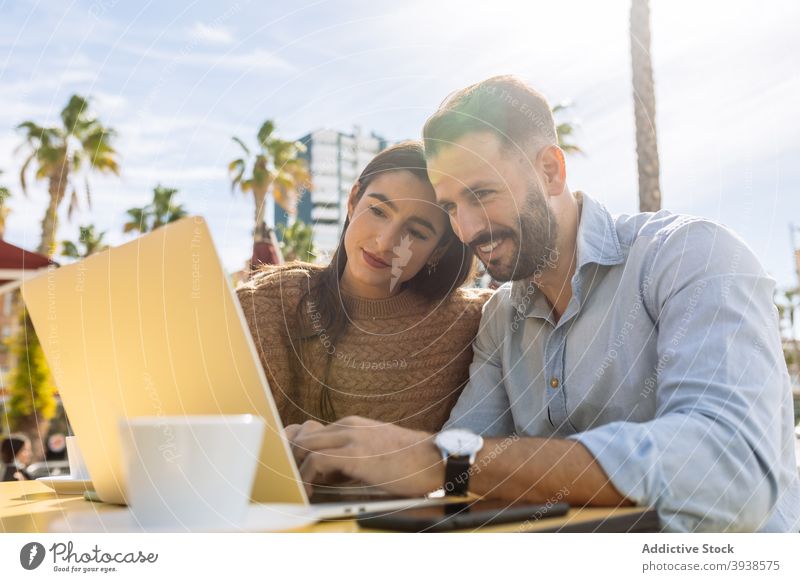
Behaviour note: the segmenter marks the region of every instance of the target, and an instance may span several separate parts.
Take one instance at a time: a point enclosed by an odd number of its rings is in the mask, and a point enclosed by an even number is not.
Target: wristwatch
[[[483,438],[466,429],[450,429],[438,433],[434,440],[442,455],[445,465],[444,492],[446,496],[467,496],[471,468],[475,461],[477,454],[483,446]]]

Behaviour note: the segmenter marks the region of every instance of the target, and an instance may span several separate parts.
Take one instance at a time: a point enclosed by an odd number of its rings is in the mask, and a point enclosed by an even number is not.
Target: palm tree
[[[57,127],[43,127],[32,121],[25,121],[17,127],[24,132],[25,140],[21,147],[28,146],[30,152],[21,169],[20,178],[23,192],[27,194],[26,175],[31,164],[35,162],[35,179],[48,179],[49,203],[42,222],[42,235],[38,251],[51,257],[56,251],[56,236],[59,207],[69,188],[71,193],[68,211],[68,219],[78,206],[77,189],[71,178],[85,168],[103,173],[120,174],[116,150],[110,145],[115,131],[104,126],[98,119],[89,116],[87,99],[74,94],[60,114],[62,125]],[[85,184],[87,203],[91,208],[91,197],[87,178]]]
[[[252,150],[238,137],[231,138],[244,150],[244,156],[231,161],[228,167],[231,177],[231,187],[233,192],[238,187],[244,194],[253,193],[255,209],[254,242],[269,241],[269,232],[273,225],[274,218],[272,214],[266,215],[272,204],[271,196],[292,218],[296,213],[297,200],[301,190],[310,188],[310,175],[304,160],[297,157],[306,147],[300,142],[283,140],[274,136],[274,121],[268,120],[262,124],[257,134],[257,147]]]
[[[583,150],[576,144],[569,141],[573,136],[577,125],[569,121],[564,121],[557,124],[556,129],[559,147],[566,153],[584,154]],[[572,104],[566,103],[561,103],[554,106],[552,109],[553,116],[556,117],[570,108]]]
[[[143,233],[149,232],[157,228],[180,219],[189,214],[183,205],[173,203],[173,196],[178,193],[178,189],[164,187],[158,184],[154,189],[152,202],[144,207],[127,209],[129,220],[124,226],[124,232],[137,231]]]
[[[11,194],[10,190],[6,187],[0,186],[0,240],[2,240],[4,236],[5,226],[8,215],[10,212],[10,208],[6,204],[7,201]],[[0,174],[2,174],[1,170]]]
[[[94,225],[79,226],[79,239],[78,244],[83,245],[83,251],[78,251],[78,245],[70,241],[62,241],[63,247],[62,256],[78,259],[85,258],[95,253],[106,249],[110,246],[103,243],[103,238],[107,232],[105,231],[96,234]]]
[[[639,201],[640,211],[658,211],[661,207],[661,195],[659,177],[659,163],[655,119],[655,96],[650,48],[651,42],[649,0],[631,0],[630,23],[630,33],[632,64],[632,82],[633,86],[639,184]]]

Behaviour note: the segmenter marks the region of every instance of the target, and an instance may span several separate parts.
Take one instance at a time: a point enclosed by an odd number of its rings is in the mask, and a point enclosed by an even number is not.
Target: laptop
[[[126,496],[118,424],[120,417],[226,414],[254,414],[265,418],[264,438],[251,498],[253,503],[276,503],[311,504],[299,475],[250,332],[228,276],[224,272],[204,218],[189,217],[167,225],[130,242],[60,268],[54,268],[23,283],[22,294],[74,432],[78,438],[96,495],[105,503],[126,504]],[[386,497],[373,501],[374,490],[333,502],[338,492],[328,487],[324,502],[314,505],[314,514],[321,519],[347,516],[365,512],[386,511],[443,502],[436,498],[401,499]]]

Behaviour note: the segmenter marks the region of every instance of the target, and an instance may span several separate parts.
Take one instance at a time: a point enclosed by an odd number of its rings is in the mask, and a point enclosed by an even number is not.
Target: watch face
[[[439,433],[436,438],[436,444],[449,455],[458,456],[470,456],[476,454],[483,446],[483,438],[465,429],[451,429]]]

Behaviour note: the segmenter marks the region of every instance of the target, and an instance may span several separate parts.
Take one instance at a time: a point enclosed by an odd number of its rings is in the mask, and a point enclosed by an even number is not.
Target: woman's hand
[[[290,444],[290,448],[298,467],[300,467],[309,451],[301,446],[297,446],[295,442],[298,438],[302,441],[310,435],[325,428],[325,425],[313,420],[309,420],[301,424],[293,424],[286,426],[284,430],[286,437]]]
[[[327,426],[313,421],[287,427],[286,432],[303,480],[307,485],[341,481],[342,476],[357,481],[376,486],[395,494],[407,496],[422,496],[442,486],[444,478],[444,469],[441,456],[433,441],[433,435],[359,417],[347,417]]]

